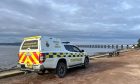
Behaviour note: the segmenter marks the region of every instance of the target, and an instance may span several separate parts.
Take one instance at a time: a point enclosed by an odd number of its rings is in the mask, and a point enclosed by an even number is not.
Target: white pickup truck
[[[51,70],[55,70],[56,74],[61,78],[64,77],[67,71],[67,69],[79,66],[87,67],[87,66],[89,63],[89,58],[86,52],[83,51],[85,50],[81,50],[77,47],[73,45],[69,45],[71,44],[61,42],[61,40],[59,39],[49,37],[45,36],[31,36],[33,37],[28,37],[24,38],[24,39],[21,45],[19,52],[19,57],[18,66],[22,69],[20,70],[27,71],[34,71],[38,73],[38,74],[42,74],[45,73],[46,70],[51,71]]]

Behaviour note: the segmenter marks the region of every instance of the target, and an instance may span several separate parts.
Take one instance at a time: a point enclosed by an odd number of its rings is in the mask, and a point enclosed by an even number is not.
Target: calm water
[[[19,46],[0,46],[0,70],[3,69],[8,69],[14,66],[16,66],[18,59],[17,52],[18,54]],[[92,55],[96,53],[97,52],[109,52],[113,50],[111,49],[105,49],[95,48],[97,49],[93,48],[81,48],[88,52],[89,55]]]
[[[0,46],[0,69],[8,69],[16,65],[18,60],[18,56],[17,55],[19,47],[17,46]]]

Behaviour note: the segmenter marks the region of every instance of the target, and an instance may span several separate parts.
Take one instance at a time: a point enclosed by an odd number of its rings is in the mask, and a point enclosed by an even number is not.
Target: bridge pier
[[[121,49],[125,48],[123,47],[125,46],[121,45]]]
[[[114,45],[112,45],[113,50],[114,49]]]
[[[104,45],[104,48],[106,48],[106,45]]]
[[[118,49],[118,45],[116,45],[116,49]]]

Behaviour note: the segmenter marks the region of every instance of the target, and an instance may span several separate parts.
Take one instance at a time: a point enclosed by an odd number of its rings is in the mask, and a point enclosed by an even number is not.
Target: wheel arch
[[[88,55],[86,55],[84,59],[85,62],[86,57],[90,62],[90,59]]]
[[[89,59],[89,56],[88,55],[85,57]]]
[[[87,55],[84,57],[87,58],[89,61],[89,56]]]
[[[67,67],[67,60],[64,58],[62,58],[58,60],[57,64],[60,62],[62,62],[66,64]],[[57,67],[57,66],[56,65],[56,67]]]

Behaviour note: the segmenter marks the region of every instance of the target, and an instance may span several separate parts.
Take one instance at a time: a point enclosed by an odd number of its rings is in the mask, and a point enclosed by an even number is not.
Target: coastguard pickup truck
[[[65,42],[61,42],[61,40],[56,38],[53,38],[45,36],[31,36],[33,37],[28,37],[24,38],[24,39],[21,45],[19,52],[19,56],[18,67],[19,67],[24,71],[32,71],[36,72],[40,75],[44,74],[46,70],[50,72],[52,71],[56,71],[55,72],[60,78],[64,77],[67,71],[67,69],[80,66],[85,67],[87,67],[89,63],[89,58],[86,52],[83,51],[85,50],[80,50],[79,48],[75,46]]]

